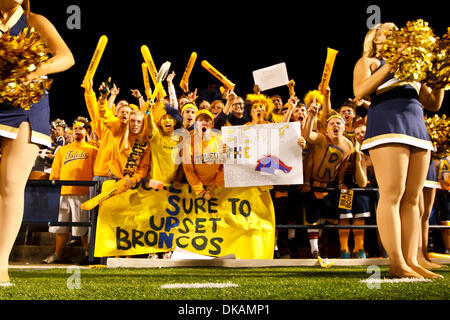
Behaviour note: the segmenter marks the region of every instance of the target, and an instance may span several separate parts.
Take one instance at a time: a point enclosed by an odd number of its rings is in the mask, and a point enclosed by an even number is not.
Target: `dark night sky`
[[[272,1],[268,3],[253,1],[181,1],[143,1],[31,0],[31,10],[46,16],[56,27],[74,54],[76,62],[75,66],[63,73],[50,76],[55,79],[50,92],[51,118],[61,117],[69,123],[78,115],[87,115],[81,83],[99,38],[103,33],[109,40],[94,80],[95,89],[109,76],[121,89],[120,99],[127,99],[131,102],[137,102],[129,93],[131,89],[137,88],[143,93],[141,66],[143,59],[139,49],[144,43],[148,46],[158,68],[164,61],[170,61],[176,74],[175,82],[177,89],[191,52],[195,51],[199,54],[190,79],[190,88],[204,89],[209,84],[221,84],[201,66],[200,62],[205,59],[236,84],[236,93],[243,96],[252,91],[253,83],[252,71],[282,62],[286,62],[289,78],[295,80],[297,94],[301,99],[307,91],[317,88],[321,77],[328,46],[338,51],[330,83],[333,104],[344,98],[353,97],[352,88],[353,68],[361,53],[363,40],[367,31],[368,5],[375,4],[380,7],[381,21],[392,21],[400,27],[410,20],[421,18],[428,22],[438,36],[444,34],[448,26],[448,16],[443,1],[432,1],[432,6],[404,5],[405,1],[357,1],[312,1],[307,5],[302,1]],[[81,28],[69,30],[66,23],[71,14],[66,12],[69,5],[78,5],[81,10]],[[280,93],[286,100],[288,92],[287,86],[266,93]],[[441,112],[448,113],[449,97],[448,91]]]

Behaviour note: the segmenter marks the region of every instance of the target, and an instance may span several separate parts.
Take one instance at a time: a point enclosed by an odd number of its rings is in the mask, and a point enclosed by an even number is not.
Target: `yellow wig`
[[[316,102],[321,105],[323,105],[323,101],[324,97],[318,90],[312,90],[308,92],[307,93],[304,97],[304,102],[307,107],[308,107],[313,100],[314,96],[316,98]]]
[[[259,103],[265,105],[266,109],[266,118],[271,114],[275,107],[273,101],[268,97],[262,94],[248,94],[246,98],[247,101],[252,105]]]

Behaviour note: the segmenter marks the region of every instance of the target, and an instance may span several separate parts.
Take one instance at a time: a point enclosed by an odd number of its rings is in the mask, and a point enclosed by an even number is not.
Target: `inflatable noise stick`
[[[85,81],[90,81],[92,80],[94,76],[101,58],[105,49],[108,40],[107,36],[103,35],[102,35],[99,40],[98,42],[92,58],[84,78],[82,86],[84,86]]]
[[[197,54],[196,52],[192,52],[182,78],[180,82],[180,86],[184,92],[188,92],[188,84],[190,75],[194,66],[195,62],[197,58]]]
[[[141,52],[145,62],[147,64],[148,72],[149,72],[151,77],[154,84],[155,86],[157,82],[156,81],[157,70],[149,49],[146,45],[142,45],[141,48]]]
[[[149,72],[156,89],[157,81],[157,70],[153,59],[150,53],[148,46],[142,44],[141,48],[141,52],[145,62],[147,64],[147,68]],[[165,91],[162,87],[162,94],[164,98],[166,95]]]
[[[446,254],[437,253],[433,252],[429,252],[428,255],[429,258],[439,258],[450,259],[450,255]]]
[[[117,184],[117,182],[114,187],[112,189],[105,191],[102,192],[96,196],[88,200],[81,204],[81,209],[84,210],[88,211],[93,209],[99,205],[99,204],[105,200],[110,198],[115,195],[116,195],[119,188]]]
[[[219,90],[222,96],[223,97],[227,91],[227,89],[225,89],[222,85],[221,87],[220,85]]]
[[[289,95],[291,97],[295,95],[294,86],[295,88],[295,82],[294,80],[290,80],[288,83]]]
[[[204,59],[201,63],[202,66],[209,72],[219,80],[225,87],[231,91],[233,91],[235,86],[236,85],[229,80],[222,74],[216,69],[208,62],[205,60]]]
[[[219,88],[220,94],[221,92],[222,99],[228,99],[228,94],[232,91],[228,89],[223,87],[224,86],[220,86]]]
[[[163,89],[162,86],[162,80],[163,82],[166,78],[169,72],[171,64],[170,62],[166,61],[167,62],[163,63],[156,77],[156,82],[155,89],[151,97],[150,96],[150,100],[154,102],[157,95],[160,90]]]
[[[171,65],[171,64],[168,60],[161,65],[160,69],[157,74],[156,79],[157,83],[160,83],[166,79],[168,75]]]
[[[143,79],[145,90],[146,95],[147,99],[150,99],[151,95],[150,83],[149,76],[148,68],[146,63],[145,62],[141,64],[142,70]]]
[[[334,64],[335,58],[338,52],[338,51],[331,48],[327,48],[327,55],[322,77],[319,88],[320,88],[321,92],[321,94],[325,95],[326,94],[326,90],[329,84],[330,79]]]

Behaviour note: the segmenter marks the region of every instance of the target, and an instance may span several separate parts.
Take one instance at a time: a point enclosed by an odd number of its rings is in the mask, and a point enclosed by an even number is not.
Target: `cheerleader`
[[[21,225],[24,207],[24,192],[27,180],[39,150],[39,145],[51,146],[50,133],[50,125],[48,96],[45,92],[43,97],[28,110],[13,106],[7,102],[0,104],[0,129],[2,155],[0,173],[0,286],[7,286],[11,285],[8,273],[8,262],[10,253]],[[52,51],[52,57],[45,62],[39,65],[37,69],[27,75],[25,81],[32,81],[46,75],[64,71],[71,67],[74,63],[73,55],[53,25],[43,16],[29,12],[29,0],[1,0],[0,5],[0,32],[8,32],[15,37],[27,27],[32,27],[40,34],[42,39]]]
[[[382,243],[390,259],[390,269],[389,273],[392,277],[429,278],[443,277],[427,270],[418,263],[417,254],[419,239],[419,196],[422,191],[430,159],[430,152],[433,146],[424,122],[423,107],[433,112],[440,108],[444,94],[443,89],[432,89],[425,84],[400,81],[392,76],[392,65],[379,59],[377,55],[386,39],[386,35],[397,27],[392,23],[385,23],[376,26],[368,32],[365,39],[363,55],[355,64],[353,86],[356,100],[371,96],[371,105],[368,110],[366,135],[361,150],[368,151],[373,164],[380,193],[377,211],[377,223]]]
[[[437,189],[441,189],[437,174],[436,167],[438,160],[431,159],[430,164],[422,193],[420,195],[419,203],[420,215],[421,231],[419,236],[418,259],[419,264],[428,269],[432,269],[444,267],[446,266],[432,262],[428,255],[429,231],[429,222],[435,201]]]

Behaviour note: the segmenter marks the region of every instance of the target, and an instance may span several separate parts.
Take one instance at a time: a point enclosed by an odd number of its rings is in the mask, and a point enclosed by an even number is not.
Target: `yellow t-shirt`
[[[174,181],[177,173],[178,165],[175,161],[178,148],[177,147],[180,137],[175,135],[169,136],[163,135],[159,129],[158,129],[153,131],[152,137],[150,139],[151,157],[150,178],[164,183],[165,184],[169,184]]]
[[[97,149],[85,141],[81,142],[76,142],[76,141],[67,145],[60,147],[57,151],[53,162],[50,176],[50,180],[62,180],[85,181],[91,181],[93,177],[93,169],[97,154]],[[61,195],[83,195],[89,193],[89,187],[81,186],[61,186]]]
[[[272,122],[275,123],[280,123],[282,120],[284,116],[283,114],[277,114],[273,113],[271,114],[272,116]]]

